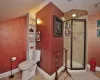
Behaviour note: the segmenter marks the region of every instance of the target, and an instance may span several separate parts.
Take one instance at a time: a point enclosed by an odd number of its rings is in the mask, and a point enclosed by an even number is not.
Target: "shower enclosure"
[[[66,24],[65,28],[65,32],[66,30],[68,31],[64,33],[67,34],[65,35],[66,37],[65,42],[67,39],[67,43],[69,43],[69,45],[67,44],[66,43],[67,47],[68,51],[69,50],[67,62],[68,67],[72,70],[78,70],[85,69],[85,62],[86,58],[85,60],[86,55],[85,57],[86,51],[86,20],[84,19],[74,19],[70,20],[64,23]],[[70,34],[70,35],[66,35],[68,34]]]

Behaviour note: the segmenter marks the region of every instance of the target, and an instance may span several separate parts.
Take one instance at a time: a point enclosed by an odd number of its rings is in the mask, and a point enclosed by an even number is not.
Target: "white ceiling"
[[[72,9],[75,9],[86,10],[90,13],[89,14],[99,11],[100,11],[100,6],[98,7],[93,6],[98,3],[100,3],[100,0],[0,0],[0,20],[5,20],[9,19],[14,18],[25,15],[29,12],[30,9],[34,7],[35,8],[39,6],[41,8],[45,5],[50,2],[52,2],[59,8],[64,12],[66,12]],[[39,4],[41,3],[42,5]]]
[[[38,5],[45,0],[0,0],[0,21],[3,20],[5,20],[18,17],[25,15],[29,12],[30,9]]]
[[[66,12],[72,9],[78,9],[83,10],[87,10],[89,14],[99,11],[100,11],[100,5],[99,7],[95,7],[95,4],[100,3],[100,0],[51,0],[54,4],[60,8],[63,12]]]
[[[89,14],[93,14],[95,12],[99,12],[100,10],[100,5],[97,7],[95,7],[95,3],[96,4],[100,3],[100,0],[46,0],[45,2],[41,3],[41,5],[36,6],[38,7],[34,7],[36,8],[35,11],[37,9],[38,12],[39,8],[41,9],[43,5],[44,8],[44,5],[48,4],[49,2],[53,2],[58,8],[64,12],[66,12],[70,10],[74,9],[87,10]]]

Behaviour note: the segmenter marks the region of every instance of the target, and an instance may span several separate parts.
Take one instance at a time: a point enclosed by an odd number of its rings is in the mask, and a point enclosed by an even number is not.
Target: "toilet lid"
[[[29,65],[30,66],[34,65],[35,64],[37,63],[35,61],[27,60],[29,61],[25,61],[19,64],[20,67],[24,67]]]

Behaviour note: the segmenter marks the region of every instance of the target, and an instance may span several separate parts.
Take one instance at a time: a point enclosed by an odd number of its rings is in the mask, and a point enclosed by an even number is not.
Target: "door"
[[[85,68],[85,59],[86,45],[85,47],[86,43],[86,20],[82,19],[75,19],[71,20],[71,27],[72,25],[71,30],[71,65],[70,65],[72,70],[86,69]]]

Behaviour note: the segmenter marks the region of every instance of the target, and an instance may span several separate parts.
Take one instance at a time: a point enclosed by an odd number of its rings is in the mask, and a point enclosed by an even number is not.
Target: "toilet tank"
[[[33,50],[32,59],[33,60],[37,62],[41,61],[40,60],[41,55],[41,51],[39,50]]]

